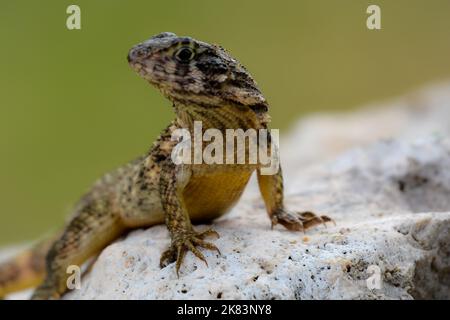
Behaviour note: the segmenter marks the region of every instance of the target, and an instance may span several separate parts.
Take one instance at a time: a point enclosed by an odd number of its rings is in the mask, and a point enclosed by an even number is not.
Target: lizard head
[[[199,41],[189,37],[179,37],[173,33],[165,32],[154,36],[148,40],[135,46],[129,51],[128,60],[131,67],[142,77],[158,88],[161,92],[175,104],[183,105],[218,106],[228,105],[248,106],[254,109],[267,110],[266,100],[259,90],[256,83],[244,67],[227,53],[222,47]]]

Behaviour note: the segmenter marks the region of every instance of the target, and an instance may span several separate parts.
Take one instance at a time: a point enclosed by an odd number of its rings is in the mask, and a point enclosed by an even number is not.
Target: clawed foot
[[[213,244],[209,242],[204,241],[203,239],[209,236],[213,235],[219,238],[219,234],[215,231],[211,229],[206,229],[208,230],[198,233],[193,230],[188,231],[184,231],[177,235],[172,239],[172,243],[169,249],[163,253],[160,260],[160,264],[161,268],[165,267],[169,263],[176,261],[176,271],[179,276],[179,270],[185,255],[189,250],[197,257],[208,265],[206,260],[204,256],[201,252],[197,247],[201,247],[210,250],[215,250],[220,254],[219,249]]]
[[[321,224],[326,226],[326,222],[334,222],[331,218],[325,215],[319,216],[313,213],[308,211],[304,212],[290,212],[282,210],[272,216],[272,229],[277,223],[281,224],[289,230],[298,231],[304,231],[316,225]]]

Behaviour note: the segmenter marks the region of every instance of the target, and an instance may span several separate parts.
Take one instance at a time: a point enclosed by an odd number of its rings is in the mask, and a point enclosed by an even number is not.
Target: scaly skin
[[[128,56],[129,65],[142,77],[161,91],[173,104],[176,118],[162,133],[148,153],[114,172],[105,176],[82,198],[61,235],[51,246],[47,253],[45,273],[42,266],[35,266],[35,274],[45,274],[45,279],[33,294],[34,299],[57,299],[66,291],[67,269],[68,265],[80,265],[101,250],[128,229],[147,227],[165,222],[171,237],[171,245],[161,258],[161,267],[175,261],[177,273],[188,250],[206,263],[205,258],[199,248],[219,251],[215,245],[204,240],[208,236],[217,234],[214,230],[196,231],[190,221],[211,220],[224,214],[238,201],[252,173],[256,170],[261,193],[273,226],[279,223],[290,230],[303,230],[331,219],[325,216],[318,216],[310,212],[291,212],[286,210],[283,204],[283,183],[281,168],[276,175],[261,175],[260,166],[249,164],[190,164],[175,165],[171,159],[171,152],[177,142],[171,140],[172,133],[178,128],[186,128],[192,132],[194,121],[202,121],[203,130],[215,128],[223,132],[227,129],[266,129],[269,121],[268,104],[254,81],[245,68],[222,48],[187,37],[179,37],[172,33],[161,33],[131,49]],[[8,267],[0,266],[0,296],[26,285],[19,285],[21,271],[14,272],[2,279],[1,275]]]

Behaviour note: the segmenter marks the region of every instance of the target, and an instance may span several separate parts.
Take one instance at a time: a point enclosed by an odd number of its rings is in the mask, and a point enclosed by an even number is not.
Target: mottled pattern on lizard
[[[127,230],[165,223],[171,236],[171,245],[161,258],[161,267],[175,261],[177,274],[185,255],[189,251],[202,260],[207,262],[200,248],[220,251],[215,245],[204,240],[209,235],[218,235],[212,228],[199,232],[194,229],[191,222],[211,220],[224,214],[238,201],[251,175],[256,169],[259,185],[272,225],[281,224],[289,230],[303,230],[331,219],[325,216],[318,216],[310,212],[293,212],[286,210],[283,204],[283,182],[281,168],[276,175],[262,175],[259,166],[250,164],[190,164],[175,165],[171,159],[171,152],[177,142],[171,140],[172,133],[179,128],[193,129],[193,121],[202,121],[203,129],[215,128],[223,132],[227,129],[266,129],[269,122],[268,105],[256,83],[244,67],[219,46],[205,43],[189,37],[180,37],[168,32],[157,35],[131,49],[128,55],[128,63],[140,76],[157,88],[172,102],[177,117],[162,133],[147,154],[99,180],[77,205],[71,218],[57,239],[48,244],[39,246],[36,254],[28,254],[0,267],[0,296],[25,286],[34,284],[39,277],[46,276],[33,295],[34,299],[57,299],[66,291],[67,269],[68,265],[80,265],[100,251]],[[34,263],[34,270],[29,271],[30,276],[19,285],[27,265],[47,251],[45,271],[42,263]]]

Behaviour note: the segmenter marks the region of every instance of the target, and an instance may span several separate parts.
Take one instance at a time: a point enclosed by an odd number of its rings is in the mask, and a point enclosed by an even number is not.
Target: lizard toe
[[[209,235],[214,235],[218,236],[217,232],[213,230],[209,229],[205,231],[200,233],[193,231],[187,232],[177,237],[172,243],[171,247],[161,255],[160,264],[161,268],[166,266],[172,262],[176,262],[176,269],[177,275],[179,275],[179,271],[185,256],[188,251],[191,251],[195,256],[201,260],[208,266],[207,260],[202,252],[197,248],[200,247],[209,250],[216,250],[220,255],[220,251],[214,244],[204,241],[203,238]]]
[[[291,212],[283,210],[284,211],[280,211],[272,217],[272,226],[279,223],[289,230],[298,231],[304,231],[317,225],[322,224],[326,226],[326,222],[334,222],[331,218],[325,215],[318,215],[310,211],[300,212]]]

